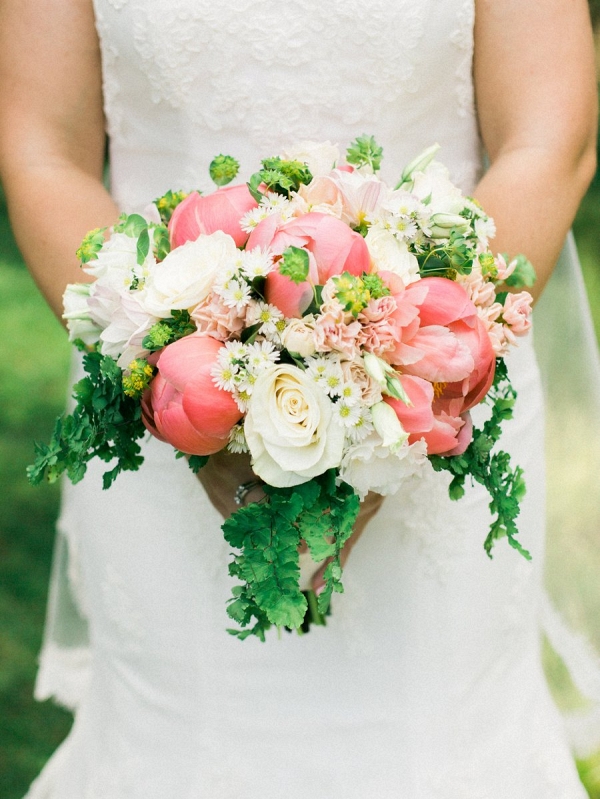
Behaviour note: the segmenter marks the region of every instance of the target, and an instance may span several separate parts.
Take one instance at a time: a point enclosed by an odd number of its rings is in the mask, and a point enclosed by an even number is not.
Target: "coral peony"
[[[243,246],[249,236],[240,228],[240,219],[251,209],[257,207],[257,203],[250,193],[246,185],[222,187],[210,195],[203,196],[194,191],[182,202],[176,208],[169,223],[169,230],[172,249],[178,247],[190,240],[195,240],[202,234],[211,234],[219,230],[231,235],[237,247]]]
[[[187,454],[208,455],[218,451],[226,446],[231,428],[241,419],[241,413],[231,394],[218,388],[213,382],[211,371],[219,352],[224,345],[211,337],[194,334],[181,339],[166,347],[159,356],[157,363],[158,372],[146,393],[143,402],[143,421],[148,430],[162,440],[166,441]]]

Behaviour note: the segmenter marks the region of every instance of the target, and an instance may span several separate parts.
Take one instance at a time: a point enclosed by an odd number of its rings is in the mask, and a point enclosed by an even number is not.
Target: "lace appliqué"
[[[252,118],[261,120],[249,133],[254,142],[267,152],[272,142],[286,136],[291,140],[313,135],[323,117],[330,119],[333,132],[338,125],[356,125],[366,118],[375,121],[405,92],[418,92],[414,52],[424,36],[426,3],[400,2],[393,6],[382,1],[318,4],[311,0],[299,0],[292,4],[266,2],[258,4],[243,0],[232,5],[203,1],[192,3],[180,0],[166,7],[164,3],[133,4],[131,11],[135,46],[141,69],[149,81],[153,103],[165,102],[174,109],[183,109],[196,123],[214,132]],[[360,54],[359,74],[355,70],[356,54]],[[298,71],[304,78],[298,82]]]

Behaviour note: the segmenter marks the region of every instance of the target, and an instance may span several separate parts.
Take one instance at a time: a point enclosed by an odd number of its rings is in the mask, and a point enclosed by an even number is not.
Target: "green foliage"
[[[81,245],[76,252],[76,256],[81,264],[85,264],[93,260],[97,259],[99,250],[100,251],[104,243],[104,234],[107,228],[97,228],[87,233],[83,240]]]
[[[259,187],[263,184],[267,190],[289,197],[292,191],[297,191],[302,184],[308,184],[312,179],[312,175],[307,165],[298,161],[287,161],[277,157],[264,159],[261,163],[263,168],[252,175],[247,185],[252,195],[259,203],[264,195]]]
[[[529,288],[533,286],[536,280],[536,273],[534,268],[530,261],[523,255],[521,254],[516,257],[517,264],[514,272],[503,282],[508,286],[516,288]],[[509,257],[505,253],[504,257],[507,263],[509,262]]]
[[[336,288],[335,296],[346,311],[350,312],[356,318],[361,311],[367,306],[371,298],[370,292],[366,287],[363,279],[344,271],[340,276],[332,278]]]
[[[173,191],[169,190],[163,195],[154,201],[160,215],[163,225],[168,225],[174,210],[188,195],[188,193],[183,191]]]
[[[356,138],[348,148],[346,156],[347,162],[359,168],[365,166],[370,166],[375,173],[380,169],[383,153],[383,148],[378,146],[373,136],[362,135]]]
[[[237,551],[229,568],[229,573],[243,583],[233,588],[233,596],[228,606],[228,615],[242,628],[229,631],[243,640],[253,634],[264,641],[266,631],[273,625],[297,630],[304,624],[308,606],[307,598],[299,589],[299,560],[298,549],[301,539],[305,539],[314,560],[332,557],[325,572],[325,589],[318,601],[318,614],[324,614],[327,610],[332,593],[342,591],[340,553],[350,534],[359,509],[359,500],[350,487],[343,483],[337,488],[335,469],[308,482],[291,488],[264,487],[265,499],[242,508],[225,521],[222,528],[227,542]]]
[[[448,241],[417,254],[421,277],[429,277],[439,275],[454,279],[457,274],[468,274],[472,271],[473,263],[477,255],[476,250],[469,240],[464,237],[463,232],[457,229],[450,229]]]
[[[302,283],[307,279],[309,272],[309,254],[305,249],[291,246],[284,251],[281,259],[278,265],[279,272],[288,277],[295,283]]]
[[[227,185],[235,178],[238,173],[240,164],[236,159],[231,156],[222,154],[215,157],[209,167],[209,174],[214,183],[219,187]]]
[[[450,457],[434,456],[430,458],[435,471],[447,470],[454,476],[449,487],[450,498],[457,500],[465,494],[464,485],[467,475],[487,489],[491,499],[489,506],[493,518],[484,547],[490,558],[495,541],[506,536],[510,545],[518,551],[527,559],[531,559],[531,555],[516,538],[518,531],[516,522],[520,509],[519,505],[525,494],[525,484],[521,467],[511,467],[509,455],[503,451],[492,452],[500,437],[502,423],[512,417],[516,393],[510,382],[504,361],[499,358],[493,385],[486,399],[491,408],[491,416],[480,429],[474,428],[472,441],[464,454]]]
[[[196,331],[196,326],[191,320],[188,310],[173,310],[169,319],[164,319],[152,326],[142,342],[142,346],[147,350],[154,351],[161,349],[165,346]]]
[[[28,478],[33,485],[39,484],[45,476],[52,484],[65,472],[73,483],[79,482],[85,474],[88,462],[96,456],[107,462],[116,460],[116,464],[104,474],[103,486],[107,489],[122,470],[137,470],[143,461],[137,441],[145,434],[139,402],[124,395],[121,370],[113,359],[92,351],[84,356],[84,368],[88,376],[79,381],[74,387],[75,408],[73,413],[57,419],[50,445],[35,444],[36,456],[34,464],[27,468]]]

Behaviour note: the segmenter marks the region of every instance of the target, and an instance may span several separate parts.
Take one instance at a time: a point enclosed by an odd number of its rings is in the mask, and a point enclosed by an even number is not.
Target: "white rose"
[[[339,148],[328,141],[321,143],[310,141],[303,141],[285,151],[281,156],[287,160],[296,160],[307,164],[313,177],[317,177],[329,174],[334,168],[340,157]]]
[[[221,231],[217,231],[209,235],[202,235],[194,241],[188,241],[168,254],[163,261],[155,265],[146,282],[147,291],[144,303],[149,313],[162,318],[170,316],[171,310],[191,310],[208,296],[218,275],[222,273],[228,264],[240,254],[232,237]]]
[[[271,485],[278,487],[288,487],[303,483],[331,468],[339,466],[342,456],[344,433],[342,426],[333,423],[332,403],[306,372],[292,365],[280,364],[260,374],[254,385],[244,424],[244,432],[252,457],[252,466],[257,475]]]
[[[341,464],[340,475],[343,480],[353,487],[362,500],[370,490],[385,496],[396,492],[405,480],[419,471],[426,460],[426,444],[422,440],[411,445],[407,443],[394,452],[384,446],[378,433],[374,431],[361,442],[350,447],[345,453]]]
[[[405,287],[419,279],[419,265],[416,256],[409,252],[407,244],[397,239],[390,231],[373,225],[369,230],[365,239],[372,260],[378,271],[389,271],[399,276],[402,280]]]
[[[70,342],[80,338],[87,346],[97,342],[102,329],[92,319],[88,303],[91,288],[91,284],[76,283],[67,285],[63,298],[64,313],[62,317],[67,323]]]
[[[281,340],[284,347],[290,352],[306,357],[313,355],[316,351],[314,336],[314,317],[310,315],[300,319],[294,318],[289,321],[281,335]]]

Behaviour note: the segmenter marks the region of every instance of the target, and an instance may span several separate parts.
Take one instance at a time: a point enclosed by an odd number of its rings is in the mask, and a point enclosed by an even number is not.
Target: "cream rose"
[[[333,409],[331,401],[306,372],[292,365],[280,364],[262,373],[255,381],[243,428],[252,457],[252,465],[255,473],[269,484],[278,487],[288,487],[303,483],[331,468],[339,466],[342,456],[344,433],[343,427],[332,422]]]
[[[338,146],[328,141],[323,143],[319,143],[311,141],[303,141],[288,149],[282,154],[284,159],[292,160],[296,160],[307,164],[313,177],[317,177],[328,174],[335,166],[340,157],[340,152]]]
[[[378,271],[385,270],[398,275],[406,286],[419,279],[419,264],[415,255],[410,253],[405,242],[399,241],[387,230],[375,226],[370,228],[365,239],[372,261]]]
[[[223,271],[224,267],[239,255],[234,241],[231,236],[221,231],[217,231],[209,235],[201,235],[198,239],[189,241],[170,252],[163,261],[155,266],[146,282],[147,290],[144,305],[148,312],[158,317],[169,317],[172,309],[183,310],[192,310],[209,295],[218,274]]]
[[[311,314],[301,319],[294,318],[290,320],[281,335],[282,345],[289,351],[303,357],[307,357],[314,354],[316,350],[314,334],[314,318]]]

